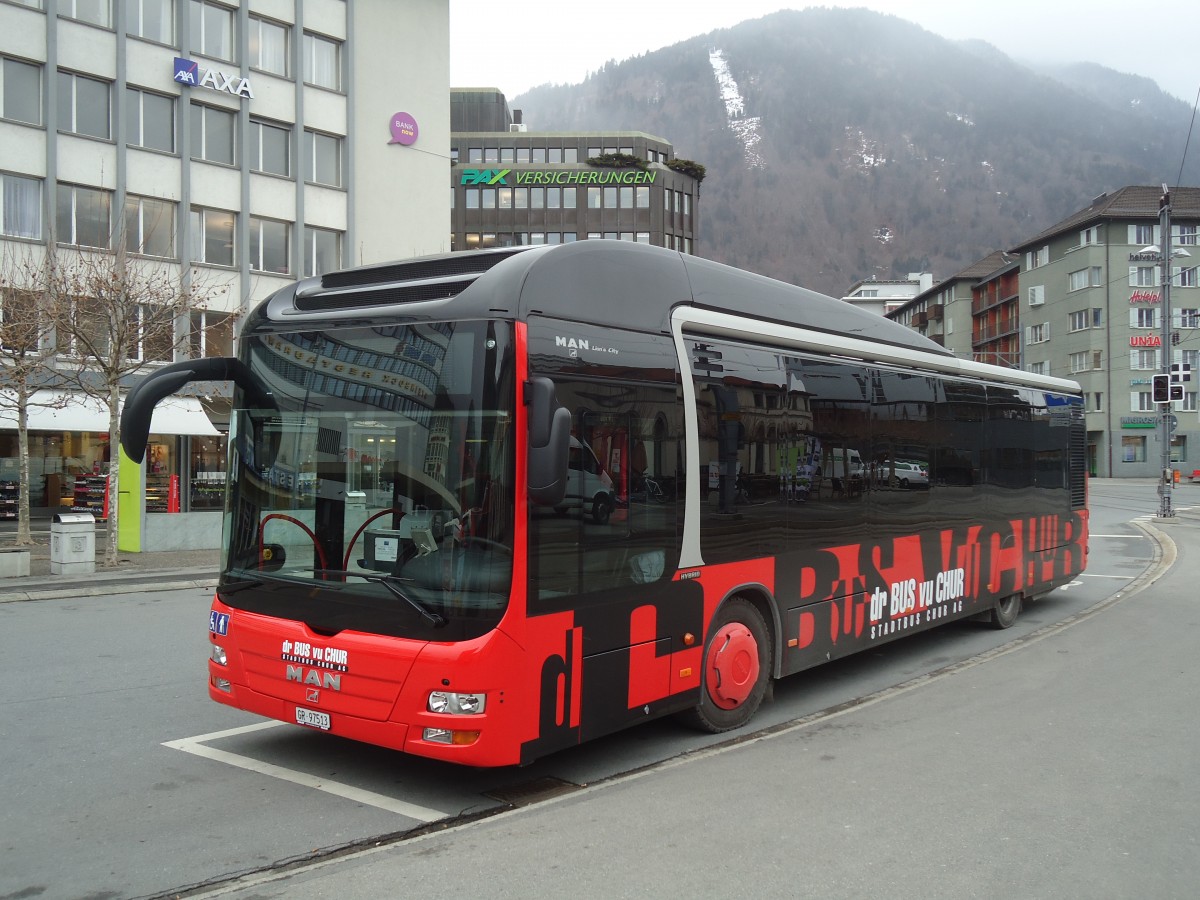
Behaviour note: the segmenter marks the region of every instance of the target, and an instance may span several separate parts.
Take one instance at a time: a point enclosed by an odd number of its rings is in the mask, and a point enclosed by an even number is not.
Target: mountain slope
[[[579,85],[541,86],[511,100],[534,130],[639,130],[672,140],[678,155],[708,166],[700,203],[699,254],[839,296],[861,277],[895,278],[922,269],[946,278],[993,250],[1006,248],[1085,206],[1094,195],[1125,185],[1176,181],[1191,112],[1146,80],[1094,66],[1065,67],[1044,75],[1016,63],[983,41],[950,42],[900,19],[864,10],[782,11],[619,63],[611,63]],[[1200,168],[1194,161],[1184,171],[1182,184],[1195,184]]]

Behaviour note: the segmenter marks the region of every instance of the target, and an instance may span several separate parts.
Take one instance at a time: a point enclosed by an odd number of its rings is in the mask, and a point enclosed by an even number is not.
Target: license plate
[[[326,731],[330,730],[331,722],[329,714],[322,712],[297,707],[295,711],[295,719],[297,724],[312,727]]]

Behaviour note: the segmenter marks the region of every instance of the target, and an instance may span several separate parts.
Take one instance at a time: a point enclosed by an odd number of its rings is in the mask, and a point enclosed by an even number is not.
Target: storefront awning
[[[37,390],[28,409],[28,428],[32,431],[90,432],[107,433],[109,426],[108,411],[100,401],[80,393],[56,390]],[[155,408],[150,427],[150,434],[214,436],[220,434],[213,426],[198,399],[190,397],[169,397],[160,402]],[[5,389],[0,406],[0,428],[13,429],[17,427],[17,416],[12,391]]]

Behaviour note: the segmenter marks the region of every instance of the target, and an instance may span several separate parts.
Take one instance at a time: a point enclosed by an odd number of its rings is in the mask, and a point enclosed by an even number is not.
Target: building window
[[[1122,446],[1122,461],[1128,463],[1146,462],[1146,438],[1143,436],[1122,436],[1121,442]]]
[[[342,187],[342,138],[318,132],[305,130],[305,179],[310,182],[337,187]]]
[[[174,45],[174,0],[124,0],[126,7],[126,28],[129,35],[169,45]]]
[[[1081,310],[1070,313],[1069,320],[1069,330],[1073,332],[1090,328],[1092,320],[1092,310]]]
[[[1180,407],[1182,411],[1192,412],[1197,411],[1197,392],[1191,391],[1193,392],[1185,392],[1183,400]]]
[[[173,354],[174,340],[174,318],[165,307],[142,304],[138,308],[136,314],[136,333],[137,339],[130,351],[130,359],[137,360],[161,362],[170,362]]]
[[[1135,392],[1131,392],[1130,402],[1132,411],[1142,412],[1155,411],[1157,408],[1152,399],[1152,395],[1150,391],[1139,391]]]
[[[134,88],[126,88],[126,135],[129,145],[170,152],[175,152],[175,102],[173,97],[153,93]]]
[[[58,75],[58,127],[60,131],[106,139],[111,136],[110,97],[110,86],[108,82],[90,78],[70,72],[60,71]]]
[[[190,213],[191,247],[191,257],[194,262],[216,265],[233,266],[235,258],[234,250],[235,242],[235,212],[198,207],[192,207]]]
[[[307,32],[304,35],[304,79],[306,83],[335,90],[340,90],[340,42]]]
[[[1026,331],[1026,344],[1035,344],[1049,341],[1050,337],[1050,323],[1046,322],[1033,325],[1027,326]]]
[[[1176,244],[1183,245],[1193,246],[1197,244],[1198,226],[1194,225],[1181,225],[1177,226],[1173,229],[1176,233],[1174,239]]]
[[[340,269],[342,264],[342,245],[343,233],[336,231],[306,226],[304,236],[304,276],[309,277],[322,275]]]
[[[1047,370],[1047,363],[1044,361],[1030,363],[1028,366],[1028,371],[1033,374],[1040,375],[1045,375],[1049,374]]]
[[[1130,354],[1130,369],[1136,371],[1157,371],[1160,365],[1159,360],[1159,353],[1158,349],[1131,349]]]
[[[587,190],[587,205],[589,209],[601,209],[602,188],[598,187],[589,187]]]
[[[109,0],[60,0],[59,13],[62,16],[106,28],[111,27],[111,13]]]
[[[1086,268],[1069,273],[1069,291],[1074,291],[1083,289],[1093,286],[1100,286],[1101,280],[1101,267],[1097,266]]]
[[[39,306],[39,295],[36,291],[7,288],[0,288],[0,346],[5,350],[22,353],[33,353],[40,349],[42,325],[44,318]]]
[[[1187,457],[1186,450],[1186,436],[1180,435],[1176,435],[1171,437],[1171,442],[1169,454],[1170,462],[1175,463],[1180,463],[1185,462]],[[1190,408],[1195,410],[1195,405]]]
[[[112,229],[111,216],[112,193],[105,190],[59,183],[57,191],[56,218],[57,243],[88,247],[109,248]]]
[[[1069,368],[1071,373],[1075,373],[1090,370],[1090,353],[1086,350],[1069,354]]]
[[[282,274],[289,274],[289,223],[256,217],[250,217],[250,270]]]
[[[1097,328],[1102,327],[1103,315],[1103,308],[1092,308],[1092,327]]]
[[[1137,246],[1142,247],[1156,243],[1156,236],[1155,238],[1156,226],[1153,224],[1137,224],[1129,226],[1129,242]]]
[[[170,201],[132,195],[127,195],[125,202],[125,235],[126,249],[132,253],[165,258],[175,258],[175,216],[176,204]]]
[[[4,57],[0,72],[0,118],[36,125],[42,124],[41,107],[41,66]]]
[[[0,173],[0,222],[2,222],[2,233],[6,236],[38,239],[42,239],[42,183],[40,179],[5,173]]]
[[[464,190],[464,208],[469,209],[476,209],[480,208],[480,188],[468,188]]]
[[[1099,235],[1099,226],[1093,226],[1080,232],[1080,242],[1081,246],[1100,244]]]
[[[250,124],[250,168],[254,171],[284,176],[290,176],[290,128],[252,120]]]
[[[193,159],[232,165],[234,161],[236,114],[230,111],[193,102],[190,108],[192,139],[192,150],[191,155]]]
[[[562,209],[575,209],[577,202],[577,188],[573,187],[563,188],[562,199]]]
[[[1138,307],[1130,310],[1130,327],[1136,329],[1153,329],[1158,327],[1158,319],[1157,310],[1153,308]]]
[[[234,325],[237,319],[233,314],[206,311],[191,311],[190,318],[189,341],[189,358],[216,357],[232,357]]]
[[[234,26],[235,10],[208,0],[190,0],[190,35],[193,51],[199,54],[218,59],[231,61],[235,60]]]
[[[288,41],[289,29],[287,25],[251,16],[249,23],[249,66],[284,77],[288,76]]]
[[[1129,286],[1134,287],[1150,287],[1159,285],[1159,278],[1158,267],[1154,266],[1131,266],[1129,269]]]
[[[1047,245],[1035,251],[1028,251],[1025,255],[1025,269],[1030,270],[1048,264],[1049,260],[1049,246]]]
[[[1180,308],[1172,312],[1174,326],[1180,328],[1193,328],[1200,327],[1200,310],[1193,308]]]
[[[1045,287],[1043,285],[1029,287],[1027,291],[1028,303],[1029,307],[1041,306],[1045,301]]]
[[[1198,285],[1197,272],[1197,267],[1189,267],[1176,270],[1175,281],[1176,285],[1182,287],[1195,287]]]
[[[636,189],[636,208],[643,209],[648,209],[650,205],[650,190],[648,186],[638,186]]]

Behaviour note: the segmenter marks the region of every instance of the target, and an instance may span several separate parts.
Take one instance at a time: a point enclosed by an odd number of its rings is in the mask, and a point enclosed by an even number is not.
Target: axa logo
[[[507,185],[506,177],[512,169],[464,169],[461,176],[460,184],[469,186],[478,185]]]
[[[248,99],[255,99],[249,80],[238,75],[229,75],[213,69],[201,69],[195,61],[185,58],[175,57],[174,62],[174,81],[194,87],[204,87]]]
[[[300,683],[314,687],[337,691],[341,691],[341,675],[330,672],[325,672],[315,669],[307,669],[303,666],[289,664],[286,668],[286,680]]]

